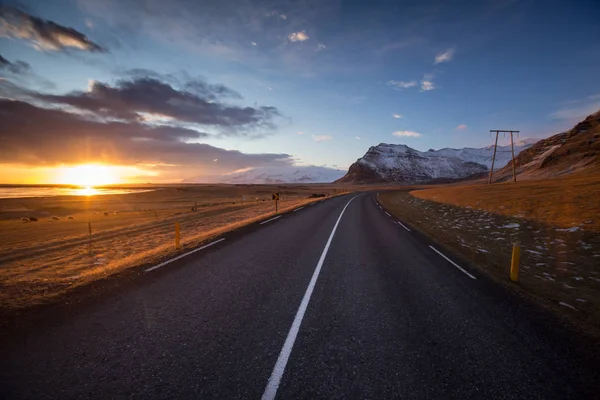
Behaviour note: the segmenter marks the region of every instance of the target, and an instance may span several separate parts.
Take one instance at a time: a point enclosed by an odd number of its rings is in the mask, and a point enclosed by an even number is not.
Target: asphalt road
[[[83,304],[61,305],[24,318],[24,322],[2,333],[0,345],[0,398],[56,399],[81,398],[300,399],[600,399],[600,366],[595,348],[544,310],[457,262],[455,266],[429,247],[430,241],[407,230],[377,206],[373,193],[337,197],[256,226],[242,234],[224,235],[224,240],[177,261],[146,272],[135,283]]]

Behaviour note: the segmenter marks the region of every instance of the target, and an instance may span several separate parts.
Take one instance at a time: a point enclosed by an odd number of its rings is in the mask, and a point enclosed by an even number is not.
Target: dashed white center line
[[[156,265],[149,268],[145,269],[145,272],[149,272],[155,270],[164,266],[170,263],[178,260],[189,255],[194,253],[212,246],[220,242],[225,240],[225,238],[221,238],[221,239],[215,241],[201,247],[185,253],[164,262]]]
[[[346,209],[352,200],[358,196],[356,196],[349,200],[341,212],[335,224],[319,260],[308,286],[300,305],[288,334],[270,377],[268,381],[267,386],[262,396],[262,400],[273,400],[276,396],[277,392],[298,333],[305,313],[321,269],[337,228]]]
[[[300,207],[292,211],[294,212],[298,211],[304,208],[304,206],[302,207]]]
[[[411,231],[408,227],[401,223],[402,222],[397,221],[398,224],[400,225],[406,230],[410,232]]]
[[[462,272],[468,276],[472,279],[476,280],[477,278],[465,270],[454,262],[439,251],[437,249],[430,245],[429,247],[445,259],[453,265]]]
[[[262,225],[275,220],[281,218],[281,215],[280,215],[278,216],[277,216],[268,220],[264,221],[260,223]]]

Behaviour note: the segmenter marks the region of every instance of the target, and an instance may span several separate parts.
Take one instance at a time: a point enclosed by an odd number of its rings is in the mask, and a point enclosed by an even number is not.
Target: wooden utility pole
[[[492,182],[493,171],[495,160],[497,150],[497,146],[499,133],[509,133],[511,142],[512,161],[513,175],[513,181],[516,182],[516,169],[514,153],[513,133],[518,133],[521,131],[507,130],[490,130],[491,133],[495,133],[496,135],[494,147],[494,150],[488,183],[491,184]]]
[[[499,132],[497,131],[496,130],[496,135],[494,147],[494,151],[492,161],[489,177],[489,181],[488,184],[491,184],[492,182],[492,177],[495,160]]]
[[[513,132],[510,132],[511,149],[512,155],[512,160],[513,178],[513,182],[516,182],[516,169],[514,151],[513,136]]]

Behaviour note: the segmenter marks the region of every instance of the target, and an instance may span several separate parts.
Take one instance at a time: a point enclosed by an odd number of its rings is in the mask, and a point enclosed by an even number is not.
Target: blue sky
[[[241,97],[226,100],[229,105],[275,107],[278,113],[267,126],[254,126],[250,134],[234,134],[235,127],[210,126],[188,126],[210,134],[195,140],[217,148],[249,153],[287,154],[296,163],[346,168],[370,147],[381,142],[403,143],[420,150],[445,147],[481,147],[491,143],[489,129],[518,129],[524,137],[545,137],[568,128],[588,114],[600,108],[600,45],[599,3],[595,1],[495,1],[255,1],[62,0],[4,2],[32,15],[78,31],[107,51],[95,52],[67,45],[57,50],[38,45],[33,40],[3,31],[0,54],[11,63],[20,60],[32,66],[28,75],[4,75],[22,88],[46,94],[60,95],[73,91],[86,91],[90,79],[111,86],[134,68],[183,77],[200,77],[210,84],[221,84],[239,93]],[[226,172],[226,168],[208,172]]]

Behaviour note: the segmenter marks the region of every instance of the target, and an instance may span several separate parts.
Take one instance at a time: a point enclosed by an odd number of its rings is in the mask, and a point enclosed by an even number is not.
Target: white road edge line
[[[150,272],[182,258],[194,253],[212,246],[220,242],[225,240],[225,238],[220,239],[203,246],[193,250],[185,253],[161,263],[146,269],[145,268],[145,272]]]
[[[390,218],[391,216],[392,215],[387,212],[384,213],[389,216]]]
[[[299,307],[286,339],[280,353],[261,399],[264,400],[271,400],[275,399],[277,392],[298,333],[305,313],[321,269],[337,228],[346,209],[352,200],[358,196],[351,198],[341,212],[325,246]]]
[[[406,230],[410,232],[412,231],[406,226],[399,221],[396,222],[400,225]]]
[[[477,278],[465,270],[454,262],[439,251],[437,249],[430,245],[429,247],[445,259],[452,264],[462,272],[471,278],[475,280],[477,279]]]
[[[381,209],[383,208],[379,205],[377,206]]]
[[[260,225],[265,224],[267,223],[275,220],[282,217],[280,214],[279,216],[277,216],[268,220],[261,222]]]
[[[298,211],[304,208],[304,206],[302,207],[300,207],[292,211],[294,212]]]

